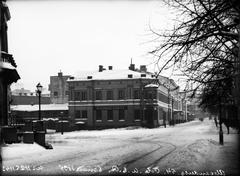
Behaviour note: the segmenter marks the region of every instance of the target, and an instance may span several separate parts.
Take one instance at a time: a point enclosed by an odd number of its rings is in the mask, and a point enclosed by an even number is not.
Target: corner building
[[[108,128],[112,127],[137,126],[156,127],[168,121],[166,114],[168,110],[167,98],[167,90],[162,86],[157,86],[158,79],[153,75],[149,73],[130,70],[131,69],[121,70],[113,70],[111,65],[108,70],[102,70],[100,67],[98,72],[81,73],[75,77],[71,77],[67,80],[69,87],[69,116],[76,122],[80,121],[85,122],[88,128]]]

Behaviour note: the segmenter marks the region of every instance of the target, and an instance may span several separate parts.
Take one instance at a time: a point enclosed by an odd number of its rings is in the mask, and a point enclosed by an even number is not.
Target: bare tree
[[[165,4],[179,12],[178,17],[177,16],[178,22],[172,30],[161,33],[151,28],[150,29],[156,38],[161,39],[161,43],[154,49],[149,52],[158,58],[159,63],[164,63],[160,66],[159,75],[162,70],[173,66],[178,68],[187,78],[188,83],[195,86],[187,86],[191,87],[194,95],[196,91],[200,90],[202,93],[201,99],[202,97],[201,105],[205,108],[210,109],[214,111],[222,108],[222,103],[224,104],[232,102],[238,109],[238,117],[240,114],[239,108],[240,104],[239,76],[240,77],[239,65],[240,55],[239,43],[240,37],[240,2],[237,0],[164,0]],[[221,116],[221,111],[218,112]]]
[[[174,27],[173,31],[168,31],[164,33],[158,33],[157,31],[150,29],[156,36],[162,38],[163,42],[153,50],[150,53],[154,54],[159,60],[163,59],[165,55],[170,53],[170,57],[166,60],[164,64],[160,66],[160,72],[167,67],[174,65],[178,67],[188,78],[190,82],[196,83],[199,85],[205,84],[211,81],[216,81],[224,79],[224,78],[215,79],[214,74],[218,68],[215,63],[221,63],[225,64],[231,62],[234,66],[234,58],[238,57],[238,54],[233,50],[239,48],[238,44],[239,42],[239,34],[238,32],[239,24],[240,6],[238,0],[168,0],[170,1],[165,1],[165,3],[181,12],[182,17],[179,25]]]

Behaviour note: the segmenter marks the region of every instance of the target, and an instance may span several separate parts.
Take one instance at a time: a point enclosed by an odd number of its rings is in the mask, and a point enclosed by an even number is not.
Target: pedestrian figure
[[[215,115],[214,120],[215,124],[218,129],[218,124],[216,116]]]
[[[229,134],[230,127],[230,123],[228,118],[226,118],[222,120],[225,125],[227,129],[227,134]]]

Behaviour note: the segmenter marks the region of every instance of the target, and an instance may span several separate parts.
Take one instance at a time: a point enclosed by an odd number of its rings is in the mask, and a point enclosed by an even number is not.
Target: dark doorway
[[[147,127],[151,127],[150,128],[154,127],[154,119],[153,114],[154,116],[153,109],[151,108],[149,108],[145,110],[145,118]]]

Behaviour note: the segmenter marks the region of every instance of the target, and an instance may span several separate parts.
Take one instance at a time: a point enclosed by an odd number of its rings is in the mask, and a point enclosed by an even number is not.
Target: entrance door
[[[145,110],[145,117],[147,125],[146,123],[146,125],[149,127],[154,127],[154,122],[153,113],[153,109],[149,109],[151,108]]]

